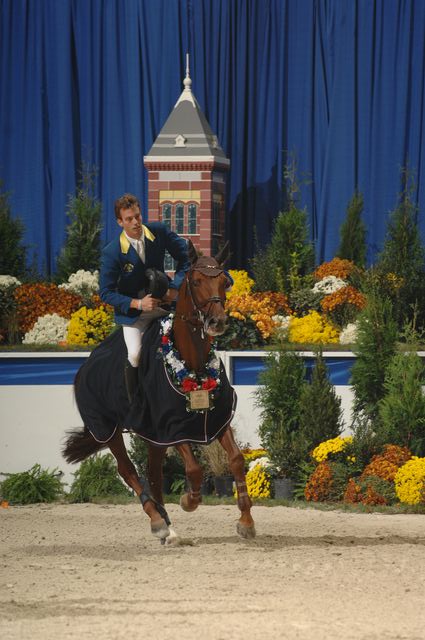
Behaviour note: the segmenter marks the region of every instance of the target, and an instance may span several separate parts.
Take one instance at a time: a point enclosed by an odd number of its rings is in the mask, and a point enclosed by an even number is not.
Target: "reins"
[[[211,296],[201,303],[197,301],[192,289],[190,275],[191,277],[192,272],[196,270],[196,263],[187,273],[185,278],[186,286],[186,296],[188,293],[193,309],[192,313],[190,315],[176,314],[176,318],[183,320],[193,325],[193,331],[195,331],[197,327],[201,327],[202,338],[204,338],[204,328],[206,316],[209,312],[211,305],[215,303],[220,303],[224,310],[225,298],[221,298],[220,296]],[[218,277],[223,270],[218,275],[208,277]],[[207,309],[204,308],[208,305]]]

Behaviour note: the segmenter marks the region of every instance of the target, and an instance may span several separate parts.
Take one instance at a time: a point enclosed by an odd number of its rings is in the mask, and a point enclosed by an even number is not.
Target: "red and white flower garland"
[[[161,320],[161,348],[166,368],[175,386],[185,394],[187,401],[187,411],[205,411],[205,409],[198,410],[190,408],[190,391],[204,390],[208,391],[210,399],[210,409],[214,408],[213,402],[214,398],[214,392],[220,385],[220,360],[216,354],[215,349],[211,347],[208,359],[206,363],[202,374],[198,375],[193,371],[188,370],[178,351],[175,349],[173,341],[173,329],[174,313]]]

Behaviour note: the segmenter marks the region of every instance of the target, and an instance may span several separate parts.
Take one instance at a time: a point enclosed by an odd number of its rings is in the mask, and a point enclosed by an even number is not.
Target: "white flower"
[[[177,358],[173,352],[169,352],[166,357],[166,360],[170,365],[174,372],[177,372],[185,368],[183,361],[182,361],[178,359]]]
[[[54,344],[66,340],[69,321],[55,313],[53,314],[49,314],[39,317],[31,330],[26,333],[23,339],[23,344]]]
[[[214,354],[208,364],[209,367],[218,371],[219,369],[220,371],[220,360],[214,352]]]
[[[263,457],[252,460],[249,464],[249,470],[251,470],[258,465],[264,468],[266,468],[270,467],[270,461],[268,457],[267,456],[263,456]]]
[[[282,337],[286,336],[289,328],[292,316],[276,315],[272,316],[272,320],[275,325],[275,332]]]
[[[69,276],[67,283],[63,283],[58,287],[80,295],[90,295],[99,291],[99,270],[92,272],[81,269]]]
[[[332,275],[325,277],[314,285],[313,290],[314,293],[322,293],[326,295],[333,293],[346,286],[347,286],[347,282],[342,279]]]
[[[165,318],[165,319],[161,321],[163,335],[168,335],[170,332],[173,325],[173,316],[171,315]]]
[[[357,323],[348,323],[345,328],[341,331],[339,339],[340,344],[352,344],[356,342],[357,336]]]
[[[0,275],[0,288],[2,289],[6,289],[10,287],[16,287],[20,285],[21,285],[21,283],[16,277],[8,275]]]

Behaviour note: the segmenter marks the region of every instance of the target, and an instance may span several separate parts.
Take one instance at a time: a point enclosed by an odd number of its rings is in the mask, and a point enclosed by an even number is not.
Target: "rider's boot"
[[[127,360],[125,364],[124,372],[126,389],[129,402],[131,404],[134,397],[137,391],[138,387],[138,368],[132,366],[128,360]]]

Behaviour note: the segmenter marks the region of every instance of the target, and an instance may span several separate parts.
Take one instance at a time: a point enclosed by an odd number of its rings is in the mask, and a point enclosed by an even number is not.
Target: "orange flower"
[[[260,293],[248,294],[230,297],[226,302],[226,310],[230,316],[243,321],[249,318],[254,321],[263,338],[268,338],[273,332],[275,328],[275,324],[271,317],[280,313],[286,315],[292,314],[288,302],[287,298],[283,293],[267,292]]]
[[[321,303],[322,310],[329,313],[335,310],[335,308],[344,304],[350,304],[356,307],[360,310],[366,306],[366,299],[364,295],[351,285],[348,285],[324,297]]]
[[[330,495],[333,482],[333,476],[331,468],[328,462],[323,462],[319,464],[311,475],[305,487],[304,493],[306,500],[318,502],[327,500]]]
[[[342,279],[346,279],[356,268],[353,262],[345,259],[337,258],[337,257],[332,260],[328,262],[321,264],[314,272],[314,276],[317,281],[322,280],[324,277],[332,275]]]
[[[15,289],[14,294],[18,307],[18,317],[19,329],[23,334],[30,330],[40,316],[56,313],[61,316],[68,319],[81,305],[82,301],[80,296],[60,288],[56,284],[50,283],[34,283],[21,285]]]

